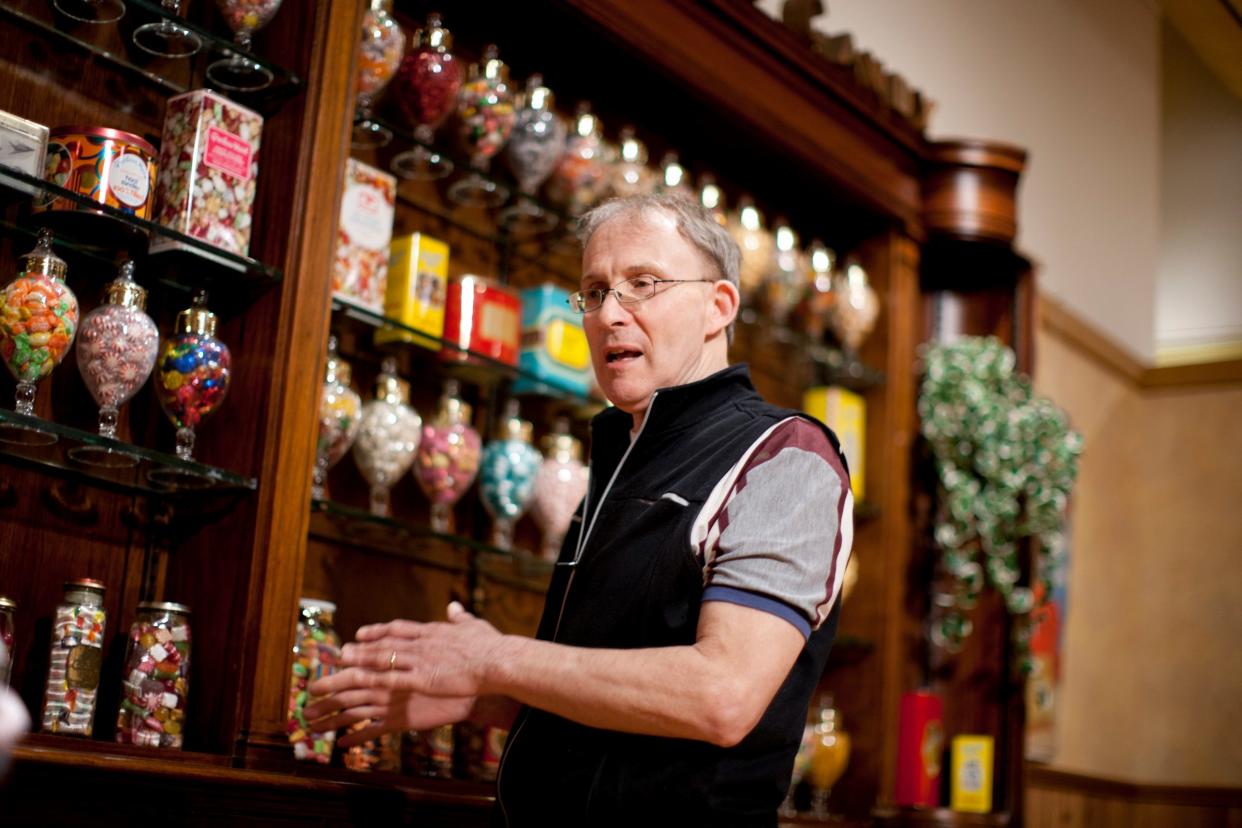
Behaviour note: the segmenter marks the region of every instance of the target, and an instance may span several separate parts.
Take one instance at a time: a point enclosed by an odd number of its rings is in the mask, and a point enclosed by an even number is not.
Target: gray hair
[[[616,219],[633,219],[649,212],[660,212],[673,216],[679,234],[701,252],[714,271],[714,280],[726,280],[740,288],[740,249],[727,230],[721,226],[707,209],[695,201],[679,193],[659,193],[638,195],[608,200],[585,213],[578,221],[576,234],[584,249],[594,234],[604,225]],[[734,330],[731,322],[727,330],[727,342],[732,343]]]

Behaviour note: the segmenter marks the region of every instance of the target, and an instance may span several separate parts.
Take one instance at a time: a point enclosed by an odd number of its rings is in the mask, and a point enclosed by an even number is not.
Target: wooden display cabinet
[[[492,791],[484,784],[354,772],[294,763],[284,734],[289,670],[299,595],[334,599],[337,630],[348,639],[359,625],[395,616],[434,619],[451,597],[465,601],[504,630],[531,631],[541,609],[546,567],[487,548],[487,522],[473,488],[456,508],[457,537],[428,534],[425,500],[408,477],[394,489],[392,521],[367,516],[365,486],[347,458],[330,474],[331,501],[311,503],[310,479],[326,339],[334,331],[365,400],[384,351],[371,343],[375,319],[345,310],[330,298],[331,266],[353,108],[353,79],[363,0],[285,4],[254,46],[281,78],[272,92],[251,101],[266,119],[251,265],[223,272],[184,258],[163,269],[140,257],[138,279],[152,289],[152,314],[165,329],[192,288],[210,282],[237,368],[229,399],[201,431],[197,455],[230,482],[207,494],[166,493],[0,450],[0,589],[20,602],[15,682],[31,710],[39,710],[48,621],[64,579],[90,574],[107,581],[110,628],[96,733],[91,741],[36,735],[23,744],[0,803],[18,821],[37,822],[45,797],[70,785],[84,795],[64,804],[65,817],[153,815],[144,792],[153,782],[203,813],[249,825],[311,816],[323,824],[418,819],[424,824],[487,824]],[[817,237],[863,264],[883,302],[876,329],[859,354],[865,373],[841,376],[801,340],[756,319],[739,324],[732,359],[749,361],[759,390],[777,404],[798,407],[804,386],[830,378],[856,387],[867,399],[867,501],[859,505],[854,549],[861,568],[822,687],[834,691],[854,753],[832,799],[833,809],[859,825],[892,796],[899,696],[922,681],[920,573],[912,505],[917,345],[924,334],[920,271],[931,241],[924,219],[923,179],[931,154],[924,136],[785,28],[741,0],[672,0],[661,4],[542,0],[536,4],[475,3],[444,10],[459,56],[472,58],[496,41],[517,82],[540,71],[563,112],[590,98],[610,140],[632,123],[655,159],[675,148],[690,171],[713,171],[730,198],[750,192],[769,216],[784,214],[805,241]],[[0,0],[0,35],[16,46],[0,59],[0,108],[46,124],[102,124],[158,137],[166,97],[200,84],[207,54],[182,63],[143,60],[123,45],[130,26],[158,9],[150,0],[130,0],[131,23],[95,30],[69,26],[41,0]],[[194,670],[185,753],[168,754],[118,747],[109,740],[124,634],[139,600],[179,600],[194,607]],[[508,239],[486,211],[460,209],[443,198],[443,185],[401,182],[396,232],[420,231],[451,243],[451,272],[491,275],[516,286],[578,283],[577,253],[573,245]],[[88,431],[95,413],[69,360],[40,391],[40,415]],[[447,372],[428,348],[393,348],[420,414],[430,413]],[[121,436],[152,451],[170,452],[172,435],[148,389],[128,405]],[[487,437],[514,372],[486,370],[464,377],[463,396],[474,406],[476,427]],[[70,284],[88,310],[119,251],[70,256]],[[522,411],[542,435],[556,413],[570,414],[583,437],[591,400],[529,398]],[[0,268],[31,245],[21,199],[8,189]],[[220,40],[229,36],[211,3],[189,3],[189,22]],[[420,25],[429,3],[397,0],[396,15],[408,34]],[[404,138],[356,158],[384,168]],[[529,546],[536,536],[524,521],[517,539]],[[8,378],[0,380],[0,406],[12,396]]]

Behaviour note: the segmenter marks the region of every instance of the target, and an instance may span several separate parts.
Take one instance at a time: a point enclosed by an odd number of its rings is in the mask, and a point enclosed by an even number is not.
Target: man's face
[[[710,336],[722,333],[732,316],[734,304],[718,301],[717,293],[733,289],[727,282],[717,283],[661,284],[652,298],[624,306],[610,293],[600,308],[585,314],[583,320],[597,379],[607,398],[639,423],[655,390],[699,380],[724,367],[722,359],[704,348]],[[661,279],[709,279],[715,276],[705,256],[679,234],[673,216],[651,210],[638,216],[620,216],[597,229],[584,250],[582,288],[612,288],[621,282],[641,275]]]

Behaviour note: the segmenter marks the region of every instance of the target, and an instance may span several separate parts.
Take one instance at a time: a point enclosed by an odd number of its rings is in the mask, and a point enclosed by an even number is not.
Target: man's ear
[[[740,294],[737,287],[726,279],[718,279],[711,283],[712,291],[712,305],[709,316],[707,334],[712,336],[726,329],[734,320],[738,313],[740,305]]]

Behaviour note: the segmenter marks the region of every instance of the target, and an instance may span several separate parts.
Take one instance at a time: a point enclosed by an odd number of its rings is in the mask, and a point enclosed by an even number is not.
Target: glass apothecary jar
[[[130,629],[123,674],[122,695],[117,722],[116,741],[125,744],[176,749],[182,749],[188,696],[191,648],[190,609],[182,604],[167,602],[143,602],[138,605],[136,618]]]
[[[288,705],[287,732],[296,759],[330,764],[335,740],[335,732],[318,733],[311,730],[303,712],[309,701],[308,684],[336,672],[339,664],[341,641],[334,628],[335,604],[328,601],[306,598],[301,598],[295,639]]]
[[[63,601],[57,606],[52,626],[49,666],[43,704],[42,732],[87,737],[91,735],[102,666],[106,614],[103,604],[105,587],[100,581],[85,578],[65,583]]]

